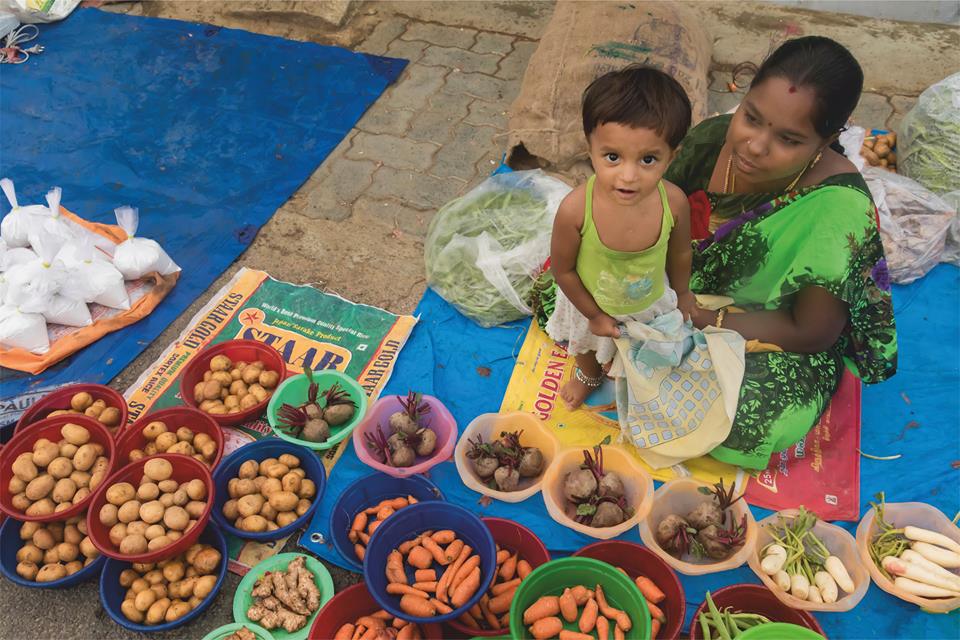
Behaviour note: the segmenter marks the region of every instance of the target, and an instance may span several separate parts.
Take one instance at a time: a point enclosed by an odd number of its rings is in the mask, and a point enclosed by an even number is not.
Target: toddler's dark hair
[[[685,136],[691,124],[691,103],[682,86],[669,75],[657,69],[639,64],[634,64],[616,71],[609,72],[595,79],[584,92],[582,102],[583,131],[588,138],[598,126],[607,123],[614,123],[637,128],[647,128],[653,130],[667,141],[671,148],[676,148]]]

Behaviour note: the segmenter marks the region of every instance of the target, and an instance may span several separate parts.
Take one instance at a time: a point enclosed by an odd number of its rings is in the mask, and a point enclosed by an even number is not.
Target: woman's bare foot
[[[575,378],[565,384],[560,391],[560,395],[568,409],[572,411],[578,409],[589,396],[596,387],[590,387]]]

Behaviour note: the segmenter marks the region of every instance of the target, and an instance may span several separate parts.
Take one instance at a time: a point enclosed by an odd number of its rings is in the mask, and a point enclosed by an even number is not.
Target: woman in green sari
[[[717,326],[737,331],[746,339],[777,346],[781,351],[748,353],[736,416],[729,437],[710,454],[721,461],[751,469],[765,469],[771,456],[800,440],[815,424],[837,388],[845,366],[867,383],[881,382],[896,373],[897,344],[889,281],[874,205],[866,185],[856,168],[832,147],[859,99],[864,75],[848,50],[827,38],[805,37],[785,43],[763,63],[736,114],[708,119],[689,132],[665,177],[689,195],[694,246],[691,291],[731,297],[738,312],[699,310],[693,319],[696,327]]]

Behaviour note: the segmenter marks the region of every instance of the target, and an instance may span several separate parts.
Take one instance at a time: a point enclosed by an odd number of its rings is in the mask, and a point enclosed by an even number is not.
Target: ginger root
[[[285,571],[275,571],[267,572],[256,581],[250,595],[254,596],[254,604],[247,610],[247,616],[251,621],[260,623],[263,627],[269,630],[281,627],[288,632],[292,633],[304,627],[309,616],[320,607],[320,592],[314,581],[314,576],[305,566],[305,557],[301,556],[290,562]]]

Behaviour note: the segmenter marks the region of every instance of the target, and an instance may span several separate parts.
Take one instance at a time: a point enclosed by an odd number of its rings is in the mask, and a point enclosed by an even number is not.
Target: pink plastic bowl
[[[437,443],[433,455],[425,458],[418,458],[413,466],[402,468],[392,467],[375,459],[368,447],[364,434],[375,434],[378,426],[382,426],[385,437],[391,436],[388,425],[390,416],[394,413],[403,410],[400,400],[405,398],[401,396],[392,395],[381,398],[369,409],[363,420],[353,432],[353,442],[356,453],[362,462],[374,469],[395,477],[405,477],[425,472],[437,464],[450,458],[457,440],[458,431],[456,421],[443,404],[433,396],[423,395],[421,400],[430,406],[430,411],[423,419],[424,425],[434,430],[437,436]]]

